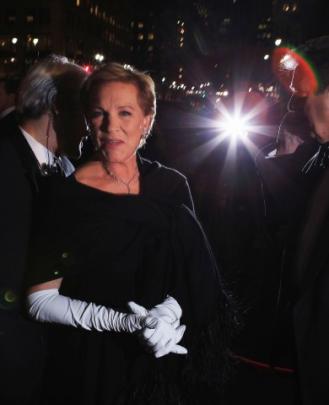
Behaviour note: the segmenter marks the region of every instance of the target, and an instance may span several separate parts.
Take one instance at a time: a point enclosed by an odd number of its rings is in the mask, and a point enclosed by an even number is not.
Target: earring
[[[145,128],[144,131],[140,139],[140,146],[138,147],[141,147],[145,145],[148,134]]]
[[[91,130],[89,124],[85,115],[83,116],[85,125],[86,135],[84,138],[88,138],[91,134]]]

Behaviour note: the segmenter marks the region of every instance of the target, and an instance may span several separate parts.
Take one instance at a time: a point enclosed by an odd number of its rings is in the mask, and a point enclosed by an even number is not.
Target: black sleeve
[[[27,262],[28,266],[25,282],[26,287],[60,278],[65,276],[72,265],[73,251],[72,245],[73,241],[69,232],[70,216],[69,207],[61,189],[61,180],[56,179],[50,187],[49,193],[38,200],[38,208],[33,221],[30,240],[28,258]]]
[[[1,258],[0,281],[0,304],[7,306],[6,304],[15,305],[15,300],[11,300],[5,299],[8,291],[12,298],[17,297],[21,292],[26,263],[27,248],[30,226],[32,199],[32,193],[31,188],[19,159],[12,145],[8,142],[1,142],[0,147],[0,182],[2,190],[0,202],[1,215],[0,216],[0,250]]]

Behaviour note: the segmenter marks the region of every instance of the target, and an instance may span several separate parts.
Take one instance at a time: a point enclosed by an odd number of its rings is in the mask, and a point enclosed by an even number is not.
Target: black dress
[[[186,179],[179,173],[155,163],[142,161],[141,195],[114,195],[80,184],[73,176],[57,185],[47,210],[47,220],[43,222],[42,230],[37,231],[32,247],[31,271],[29,277],[29,285],[57,278],[64,277],[60,292],[70,297],[104,305],[126,313],[126,303],[131,300],[149,308],[163,301],[168,294],[176,298],[183,309],[182,323],[188,326],[182,343],[190,350],[188,356],[169,355],[157,360],[145,352],[135,335],[88,331],[55,325],[50,329],[51,349],[49,355],[46,394],[46,403],[95,404],[215,404],[229,365],[227,347],[230,327],[234,321],[230,309],[228,299],[223,290],[216,266],[202,230],[191,209],[192,204]],[[46,225],[51,218],[51,226]]]

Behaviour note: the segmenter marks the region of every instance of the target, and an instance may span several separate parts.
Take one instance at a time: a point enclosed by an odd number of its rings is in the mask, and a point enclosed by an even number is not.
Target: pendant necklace
[[[122,180],[121,178],[111,171],[108,168],[105,163],[101,163],[103,164],[103,167],[107,175],[111,177],[114,181],[123,185],[127,188],[127,194],[131,194],[130,184],[137,178],[139,177],[139,172],[137,167],[136,171],[131,178],[127,181]]]

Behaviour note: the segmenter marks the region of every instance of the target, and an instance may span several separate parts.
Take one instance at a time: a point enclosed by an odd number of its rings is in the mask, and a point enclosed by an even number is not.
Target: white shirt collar
[[[4,118],[6,116],[10,113],[15,110],[15,106],[10,106],[12,107],[9,107],[4,110],[0,113],[0,119]]]
[[[55,162],[59,164],[64,173],[66,177],[73,173],[75,169],[73,165],[67,157],[63,155],[63,156],[56,157],[52,152],[39,142],[21,127],[19,127],[23,135],[28,143],[40,165],[45,164],[52,166]]]

